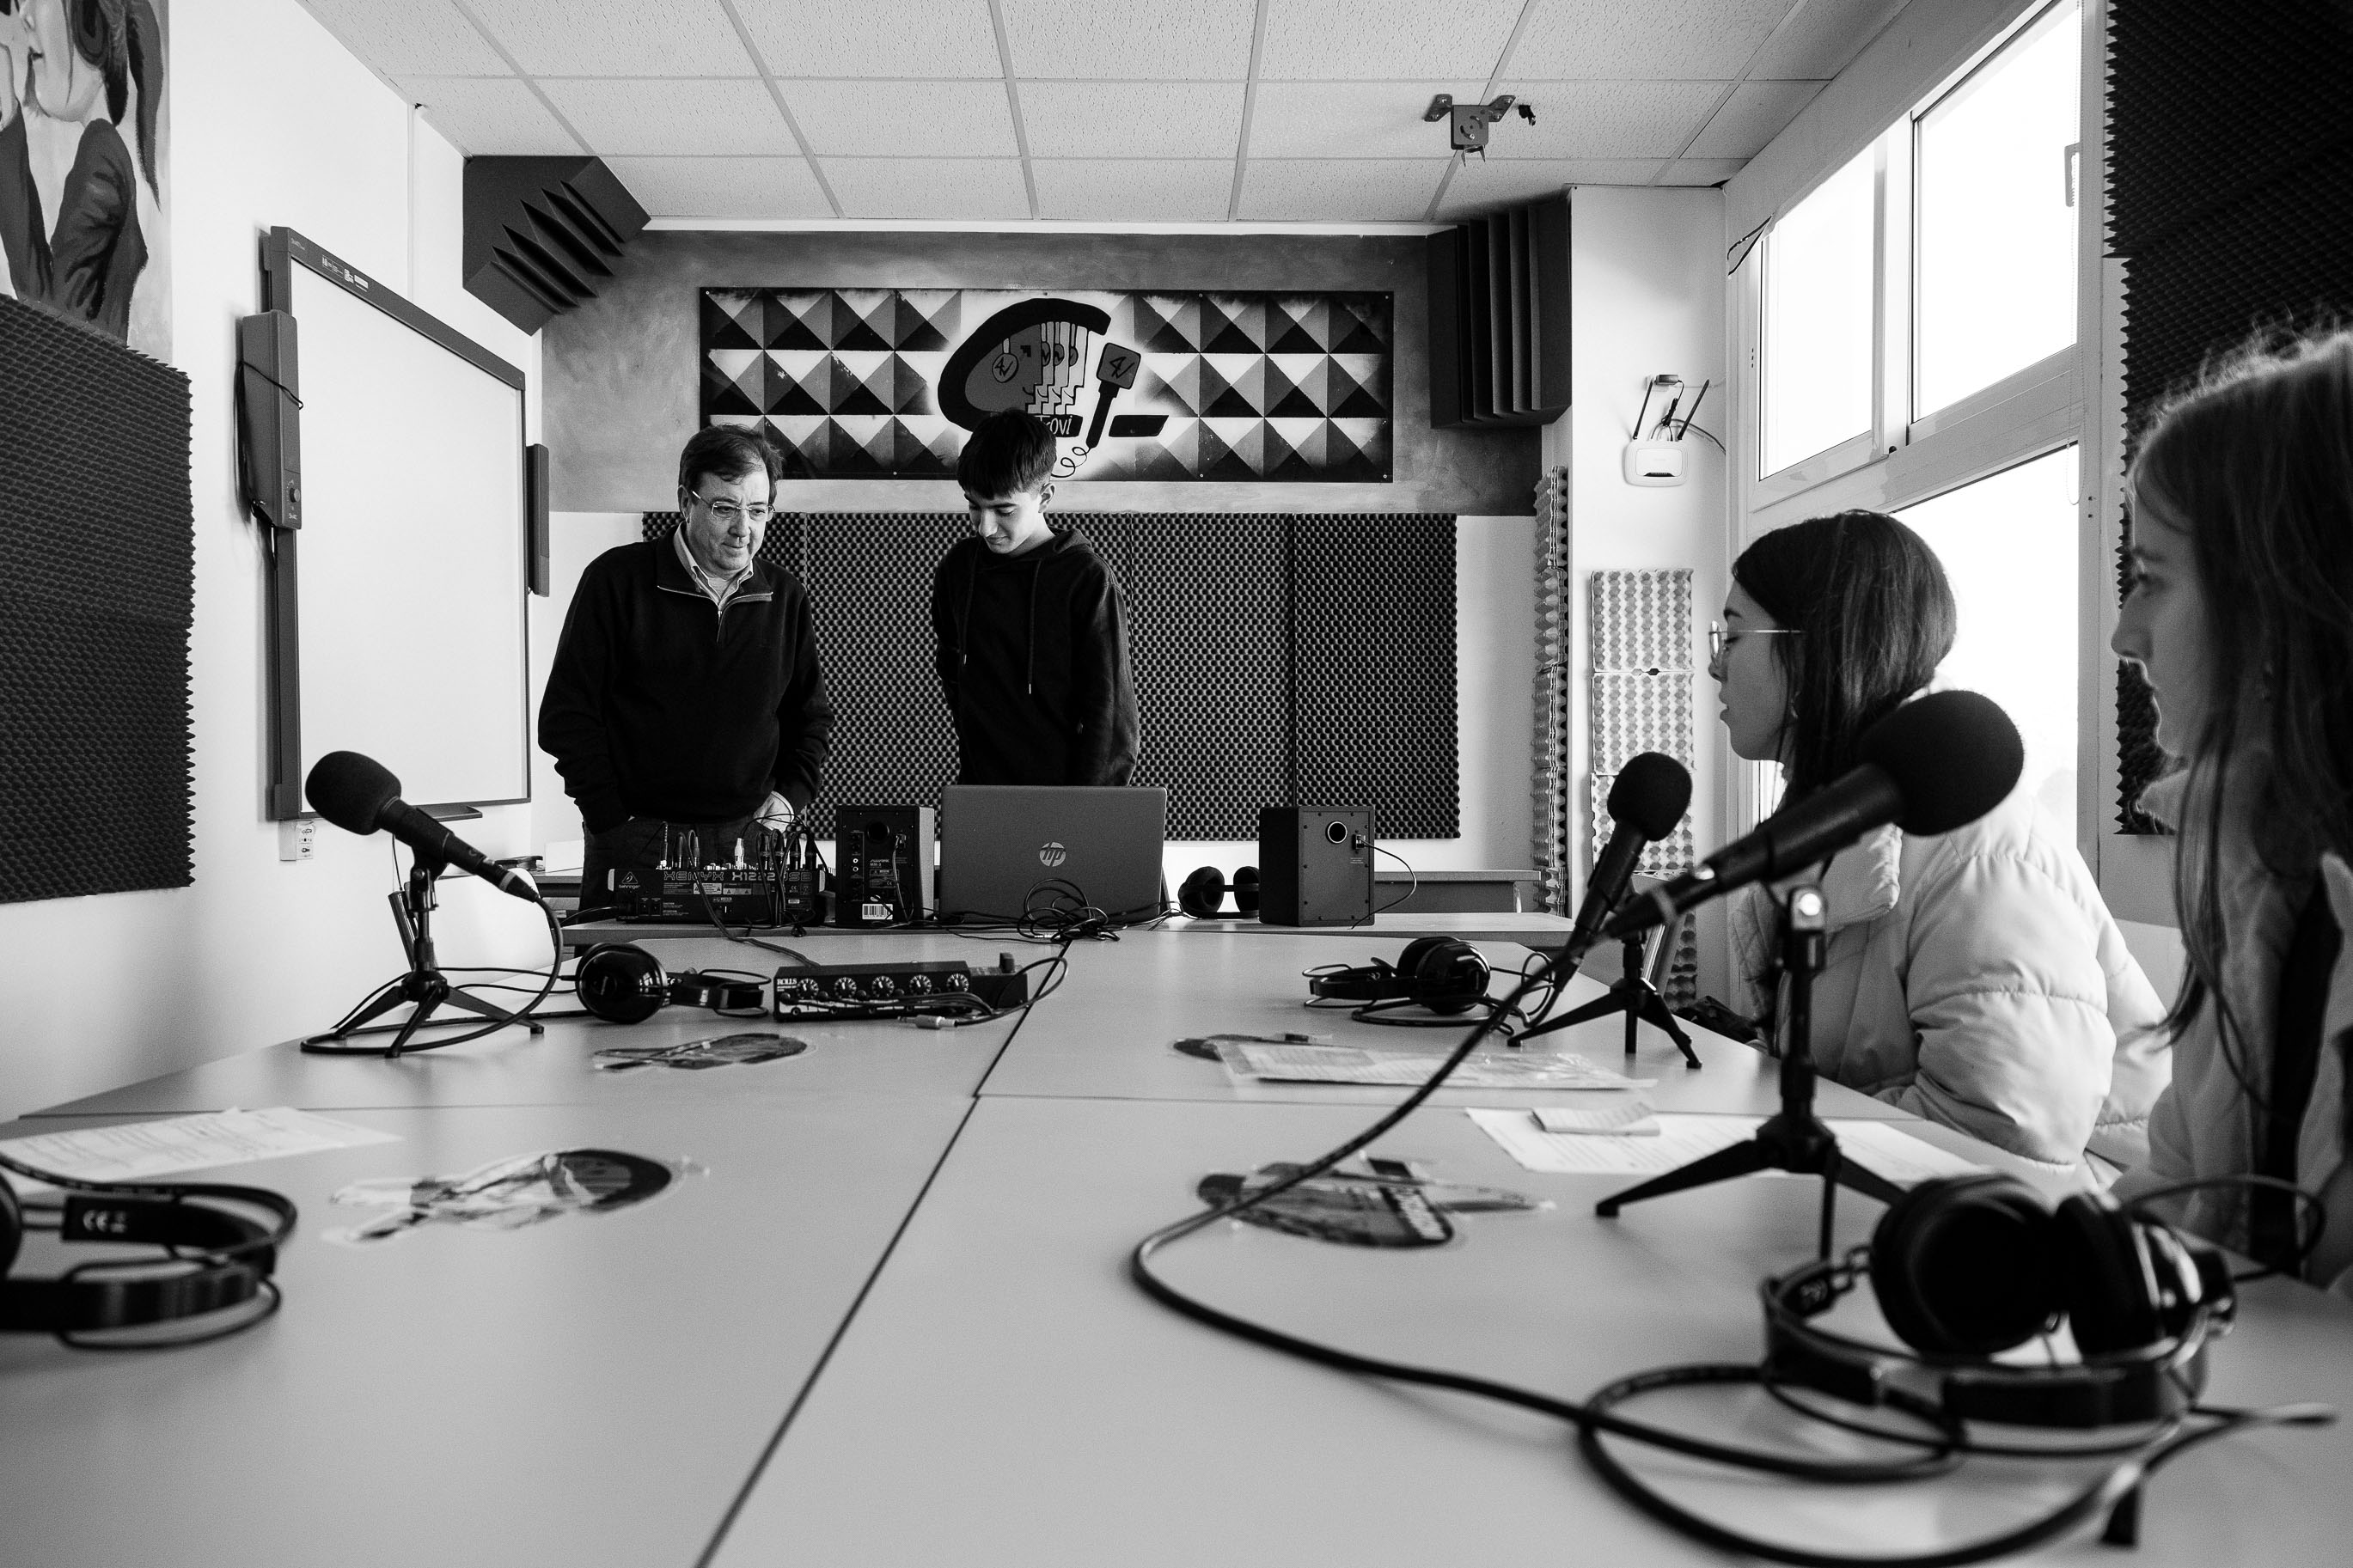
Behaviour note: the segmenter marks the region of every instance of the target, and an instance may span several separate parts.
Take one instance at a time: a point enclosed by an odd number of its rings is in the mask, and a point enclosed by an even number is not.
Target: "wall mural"
[[[763,426],[800,455],[814,478],[951,478],[967,431],[990,413],[1018,406],[1040,416],[1058,437],[1057,477],[1114,480],[1385,482],[1391,479],[1391,296],[1386,292],[1082,293],[1050,295],[997,289],[702,289],[701,415],[704,423]]]
[[[90,326],[156,359],[169,359],[171,332],[165,184],[168,128],[164,0],[0,0],[0,292]]]

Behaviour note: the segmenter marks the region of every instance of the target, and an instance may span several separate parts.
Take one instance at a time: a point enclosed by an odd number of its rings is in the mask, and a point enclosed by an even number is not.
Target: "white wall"
[[[526,420],[536,439],[538,345],[463,292],[459,268],[462,159],[291,0],[208,0],[174,8],[171,20],[173,360],[192,377],[195,598],[191,647],[195,791],[195,884],[186,889],[0,906],[0,1115],[9,1115],[321,1028],[402,963],[383,897],[396,885],[385,845],[323,828],[312,861],[280,862],[276,827],[263,819],[265,718],[263,554],[236,496],[231,394],[237,318],[259,310],[259,237],[271,225],[290,226],[522,367],[533,383]],[[451,882],[437,928],[446,963],[538,961],[547,950],[543,928],[527,907],[480,888]],[[519,852],[529,836],[529,808],[506,806],[467,826],[468,836],[492,854]]]
[[[1694,435],[1686,442],[1690,476],[1681,487],[1648,489],[1627,485],[1620,467],[1651,375],[1681,375],[1694,395],[1704,379],[1715,381],[1697,424],[1722,435],[1728,430],[1723,305],[1724,197],[1715,190],[1590,186],[1571,192],[1572,363],[1570,414],[1546,433],[1545,462],[1570,468],[1571,552],[1576,589],[1571,605],[1570,775],[1579,792],[1578,843],[1588,843],[1593,824],[1583,780],[1590,766],[1590,574],[1599,571],[1692,568],[1694,575],[1693,668],[1704,670],[1705,623],[1719,613],[1728,574],[1726,469],[1715,447]],[[1693,826],[1695,846],[1704,856],[1723,844],[1731,757],[1715,718],[1715,685],[1702,672],[1695,677]],[[1700,990],[1728,999],[1720,910],[1711,910],[1700,925]]]

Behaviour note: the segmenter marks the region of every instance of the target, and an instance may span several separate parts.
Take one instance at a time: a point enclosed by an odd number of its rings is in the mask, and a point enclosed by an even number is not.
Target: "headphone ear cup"
[[[632,943],[594,945],[582,954],[575,971],[575,992],[584,1008],[596,1017],[615,1023],[634,1024],[648,1018],[669,1000],[670,983],[660,964],[648,951]]]
[[[1453,1015],[1467,1011],[1487,989],[1491,973],[1483,956],[1469,944],[1450,937],[1424,937],[1409,944],[1400,958],[1398,969],[1409,978],[1409,993],[1417,1002],[1436,1012]]]
[[[2036,1193],[2014,1178],[1989,1173],[1926,1181],[1908,1191],[1883,1213],[1871,1241],[1870,1276],[1882,1314],[1899,1340],[1931,1355],[1986,1355],[2021,1344],[2053,1323],[2063,1304],[2054,1268],[2052,1219]]]
[[[14,1261],[21,1245],[23,1227],[21,1210],[16,1195],[4,1174],[0,1174],[0,1279],[4,1279]]]
[[[1188,874],[1179,887],[1177,898],[1180,910],[1188,917],[1198,919],[1216,918],[1222,902],[1226,884],[1223,877],[1215,867],[1202,867]]]
[[[2203,1290],[2195,1268],[2177,1241],[2170,1248],[2155,1247],[2153,1235],[2103,1193],[2073,1194],[2061,1203],[2054,1216],[2054,1247],[2063,1301],[2079,1352],[2088,1357],[2144,1348],[2183,1328]],[[2158,1307],[2159,1298],[2179,1304],[2179,1321],[2167,1322]]]
[[[1237,868],[1230,883],[1237,910],[1243,915],[1253,916],[1259,912],[1261,907],[1260,875],[1257,867],[1245,865]]]

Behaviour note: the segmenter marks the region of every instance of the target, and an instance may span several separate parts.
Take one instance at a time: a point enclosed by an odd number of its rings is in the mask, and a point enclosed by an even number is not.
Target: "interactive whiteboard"
[[[530,728],[526,609],[527,538],[522,373],[290,230],[271,230],[265,260],[267,304],[294,316],[302,527],[273,533],[273,817],[304,811],[299,787],[313,761],[329,751],[353,750],[378,760],[401,779],[403,798],[417,805],[514,802],[528,798]]]

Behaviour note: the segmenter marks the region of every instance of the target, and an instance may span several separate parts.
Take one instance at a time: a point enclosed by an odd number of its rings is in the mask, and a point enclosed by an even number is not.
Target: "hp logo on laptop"
[[[1039,850],[1038,857],[1041,864],[1049,868],[1059,867],[1067,860],[1068,853],[1064,845],[1059,841],[1047,841]]]

